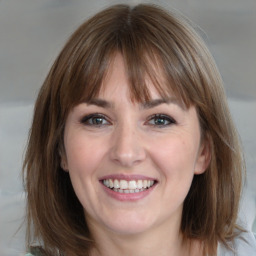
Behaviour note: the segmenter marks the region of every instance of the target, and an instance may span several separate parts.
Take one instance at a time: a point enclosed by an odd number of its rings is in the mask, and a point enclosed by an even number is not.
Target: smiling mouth
[[[104,186],[116,192],[121,193],[127,194],[132,193],[138,193],[146,190],[152,187],[156,184],[156,181],[154,180],[129,180],[129,181],[121,179],[122,180],[114,179],[105,179],[101,181]]]

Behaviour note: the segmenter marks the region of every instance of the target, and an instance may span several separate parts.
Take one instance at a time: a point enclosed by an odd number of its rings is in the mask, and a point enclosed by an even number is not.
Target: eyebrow
[[[176,98],[159,98],[161,99],[156,99],[147,101],[139,104],[142,109],[148,109],[156,107],[162,104],[173,104],[177,105],[181,108],[184,109],[184,105]],[[99,107],[106,108],[114,108],[114,104],[108,101],[102,99],[96,98],[90,100],[85,102],[86,104],[91,105],[95,105]]]
[[[105,100],[96,98],[85,102],[86,104],[91,105],[95,105],[99,107],[105,108],[109,108],[113,107],[113,104]]]
[[[181,108],[183,109],[184,107],[182,103],[176,98],[162,98],[160,99],[156,99],[145,102],[141,104],[142,106],[142,108],[147,109],[153,108],[158,106],[162,104],[173,104],[177,105]]]

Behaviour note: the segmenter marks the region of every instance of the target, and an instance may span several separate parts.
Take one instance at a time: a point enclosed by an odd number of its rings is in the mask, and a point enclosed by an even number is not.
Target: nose
[[[117,127],[113,133],[113,137],[111,139],[111,143],[112,145],[110,154],[111,160],[120,165],[124,167],[133,167],[133,166],[138,164],[145,160],[146,156],[146,152],[143,141],[142,136],[140,136],[140,132],[136,126],[134,127],[130,125],[119,125],[121,126]]]

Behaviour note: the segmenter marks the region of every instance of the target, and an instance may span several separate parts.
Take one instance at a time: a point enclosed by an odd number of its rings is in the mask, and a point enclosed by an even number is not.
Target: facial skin
[[[186,110],[173,96],[170,101],[162,100],[152,84],[148,83],[152,98],[148,104],[135,103],[130,100],[127,77],[122,57],[117,54],[108,73],[104,86],[97,99],[89,103],[78,104],[69,114],[66,123],[64,137],[65,155],[62,159],[62,164],[69,173],[76,194],[84,208],[86,221],[95,237],[102,233],[129,237],[130,236],[155,234],[155,238],[161,234],[167,235],[171,232],[178,237],[184,200],[189,190],[194,175],[203,173],[209,161],[209,151],[206,143],[201,142],[200,128],[196,110],[193,106]],[[139,193],[127,194],[115,192],[103,185],[101,180],[110,178],[114,180],[153,180],[155,184],[149,189]]]

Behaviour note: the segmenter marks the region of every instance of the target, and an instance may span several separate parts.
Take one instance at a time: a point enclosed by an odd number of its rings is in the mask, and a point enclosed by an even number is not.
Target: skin
[[[147,83],[151,93],[151,103],[145,104],[130,101],[129,86],[122,56],[118,53],[109,69],[108,74],[104,82],[104,88],[98,96],[97,101],[79,104],[69,114],[66,122],[64,136],[65,154],[62,158],[62,165],[69,173],[76,194],[84,208],[85,217],[91,232],[97,244],[90,254],[95,255],[141,255],[169,255],[200,255],[200,246],[197,242],[193,242],[191,247],[183,243],[180,227],[183,203],[192,182],[193,176],[204,172],[209,162],[209,149],[207,141],[201,141],[200,127],[196,110],[192,105],[188,110],[175,99],[174,95],[163,102],[161,98],[150,82]],[[110,196],[100,181],[105,175],[126,174],[128,178],[134,175],[142,175],[156,181],[156,184],[147,195],[135,200],[120,200]],[[87,119],[90,114],[95,114],[92,118]],[[158,117],[153,115],[166,115]],[[101,116],[97,116],[100,112]]]

